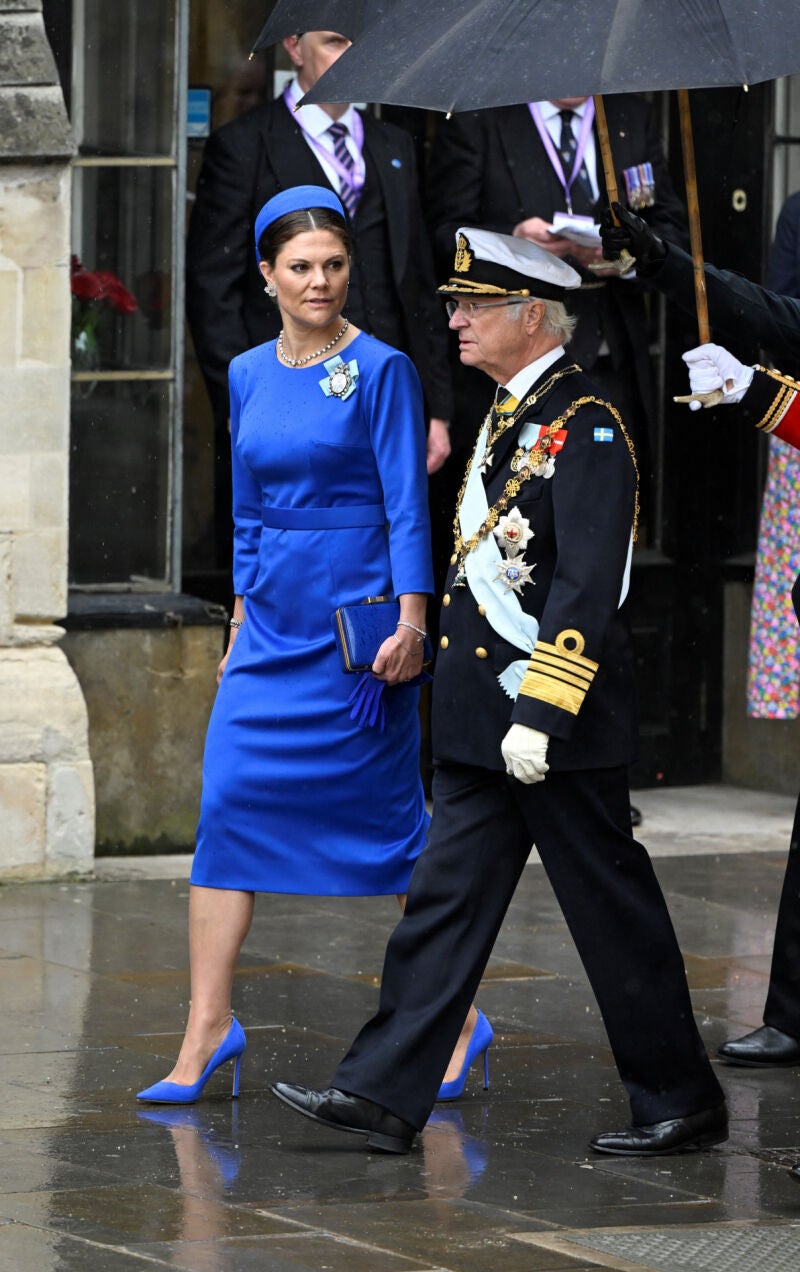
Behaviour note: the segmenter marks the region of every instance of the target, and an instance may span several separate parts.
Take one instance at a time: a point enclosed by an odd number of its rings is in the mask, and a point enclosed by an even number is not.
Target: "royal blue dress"
[[[427,818],[419,772],[418,688],[386,688],[386,732],[354,723],[347,702],[357,677],[342,670],[331,621],[336,607],[372,596],[432,592],[423,405],[418,377],[408,357],[362,332],[342,352],[356,382],[348,397],[325,396],[326,365],[291,369],[279,363],[274,340],[236,357],[230,368],[234,519],[234,589],[244,596],[245,615],[217,694],[206,739],[201,810],[191,882],[201,886],[250,891],[332,895],[372,895],[404,892],[426,836]]]

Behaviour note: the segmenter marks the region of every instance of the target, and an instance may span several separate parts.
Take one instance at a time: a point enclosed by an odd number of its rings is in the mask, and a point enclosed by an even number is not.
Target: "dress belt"
[[[340,528],[352,528],[384,525],[386,521],[386,511],[383,504],[371,505],[346,505],[330,507],[310,507],[290,508],[270,506],[262,506],[261,517],[263,526],[270,528],[305,530]]]

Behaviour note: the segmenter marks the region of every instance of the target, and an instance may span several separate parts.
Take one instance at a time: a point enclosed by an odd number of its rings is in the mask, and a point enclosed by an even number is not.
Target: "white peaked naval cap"
[[[528,240],[477,228],[461,227],[456,231],[456,254],[451,278],[437,290],[443,294],[528,296],[547,299],[563,299],[565,293],[582,285],[580,275],[562,260]]]

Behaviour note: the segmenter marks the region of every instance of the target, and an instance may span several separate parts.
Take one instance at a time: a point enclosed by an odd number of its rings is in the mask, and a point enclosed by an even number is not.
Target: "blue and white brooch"
[[[515,507],[508,514],[501,517],[493,532],[500,548],[505,551],[506,556],[497,566],[496,580],[502,581],[506,593],[513,591],[519,594],[528,583],[533,584],[532,573],[536,563],[529,565],[525,560],[525,553],[528,543],[534,536],[529,520],[521,515],[519,509]]]
[[[329,374],[318,382],[326,397],[336,397],[343,400],[347,399],[355,390],[359,372],[357,362],[354,358],[346,363],[340,355],[336,355],[323,364],[325,371]]]

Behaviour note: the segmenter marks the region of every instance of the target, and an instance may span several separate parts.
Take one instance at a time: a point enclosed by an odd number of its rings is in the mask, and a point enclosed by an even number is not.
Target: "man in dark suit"
[[[573,326],[562,302],[581,282],[574,269],[529,242],[477,229],[460,229],[453,275],[444,291],[463,364],[485,371],[501,388],[481,430],[457,507],[457,536],[443,604],[433,703],[434,801],[429,841],[412,874],[406,911],[387,948],[378,1013],[362,1030],[325,1092],[278,1082],[272,1090],[286,1105],[320,1122],[366,1136],[368,1147],[405,1153],[426,1119],[534,840],[597,998],[633,1114],[630,1127],[594,1136],[594,1151],[626,1155],[654,1155],[721,1142],[728,1135],[724,1100],[694,1023],[683,964],[666,907],[646,851],[631,835],[627,775],[637,736],[633,655],[624,609],[638,505],[636,460],[620,413],[563,351]]]
[[[448,260],[456,227],[464,222],[526,239],[575,266],[581,276],[581,288],[570,304],[579,321],[570,351],[586,372],[612,396],[634,434],[644,473],[649,468],[647,422],[653,408],[647,318],[642,287],[635,280],[621,279],[616,272],[598,273],[588,267],[603,263],[599,245],[580,246],[550,231],[556,214],[570,212],[598,220],[605,193],[605,179],[592,123],[592,99],[570,98],[557,101],[515,105],[460,114],[440,121],[432,152],[426,206],[436,250]],[[673,189],[660,144],[656,120],[649,104],[633,95],[614,95],[605,100],[610,140],[621,187],[660,235],[683,242],[686,237],[685,212]],[[475,376],[456,377],[458,426],[478,390]]]
[[[229,450],[227,369],[231,359],[249,347],[277,336],[281,324],[277,308],[265,296],[252,257],[252,229],[258,209],[279,190],[302,184],[329,184],[343,199],[350,215],[354,248],[349,297],[344,313],[358,326],[410,355],[422,382],[429,422],[428,468],[434,472],[449,455],[448,425],[452,410],[446,327],[434,296],[435,282],[431,252],[421,212],[413,141],[406,132],[343,104],[304,107],[295,115],[292,107],[350,43],[335,32],[311,31],[284,41],[298,74],[283,95],[216,130],[207,143],[187,240],[187,313],[196,351],[209,390],[217,426],[219,461],[224,467]],[[230,480],[224,469],[218,472],[218,524],[230,524]]]
[[[783,204],[777,221],[774,239],[768,264],[766,284],[768,290],[800,299],[800,190],[789,196]]]
[[[730,1064],[756,1068],[800,1066],[800,803],[798,799],[777,922],[763,1026],[719,1047],[719,1056]],[[800,344],[800,299],[773,292],[737,274],[705,264],[705,277],[710,321],[715,330],[732,342],[746,341],[761,345],[782,365],[796,363]],[[742,419],[796,447],[800,447],[800,396],[795,383],[777,374],[745,367],[718,345],[705,345],[684,355],[690,367],[692,392],[721,389],[723,405],[741,403],[736,414]],[[607,216],[602,233],[605,253],[614,260],[623,248],[635,258],[637,270],[690,313],[695,307],[693,262],[688,254],[661,239],[639,218],[619,206],[614,207],[621,224],[612,226]],[[791,594],[800,621],[800,577]]]

